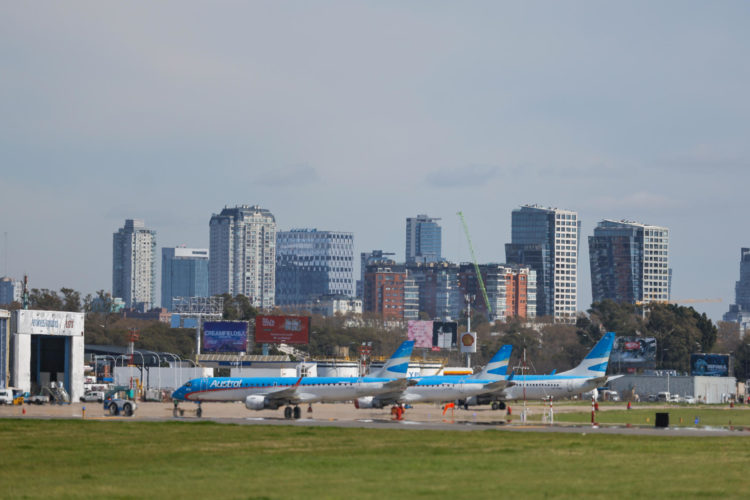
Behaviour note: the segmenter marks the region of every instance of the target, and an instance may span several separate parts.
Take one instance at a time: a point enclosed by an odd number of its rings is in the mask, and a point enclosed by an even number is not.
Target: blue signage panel
[[[715,376],[726,377],[730,375],[730,355],[726,354],[691,354],[691,359],[690,364],[692,376]]]
[[[242,352],[246,351],[247,343],[247,322],[238,322],[221,321],[217,322],[204,322],[203,352]]]

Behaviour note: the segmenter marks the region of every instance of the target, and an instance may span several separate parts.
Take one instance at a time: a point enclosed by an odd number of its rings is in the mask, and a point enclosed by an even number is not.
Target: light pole
[[[161,363],[159,354],[155,352],[147,350],[145,350],[146,353],[156,357],[157,359],[157,377],[158,390],[161,391],[160,374]],[[150,372],[150,367],[149,370],[149,374]]]
[[[179,367],[180,373],[180,383],[182,380],[181,374],[182,368],[181,358],[178,356],[174,354],[165,352],[163,355],[168,355],[172,357],[175,365],[172,370],[173,374],[173,385],[174,385],[173,389],[176,390],[178,386],[177,387],[176,371],[173,369]],[[177,359],[180,359],[180,362],[178,363]]]

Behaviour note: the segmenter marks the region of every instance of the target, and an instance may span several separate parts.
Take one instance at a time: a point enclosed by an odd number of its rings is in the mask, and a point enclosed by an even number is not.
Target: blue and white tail
[[[412,351],[415,343],[413,340],[408,340],[403,342],[395,352],[388,360],[381,369],[369,375],[372,377],[379,378],[405,378],[407,373]]]
[[[610,355],[613,346],[615,335],[613,332],[607,332],[582,361],[578,366],[571,370],[558,374],[559,375],[587,376],[594,377],[603,377],[606,373]]]
[[[474,378],[489,380],[501,380],[505,378],[508,373],[508,367],[513,345],[503,345],[497,353],[492,358],[482,371],[474,375]]]

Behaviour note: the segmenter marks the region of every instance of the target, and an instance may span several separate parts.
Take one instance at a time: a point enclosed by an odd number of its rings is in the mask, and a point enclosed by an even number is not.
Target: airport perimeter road
[[[407,411],[403,421],[392,420],[389,410],[356,410],[351,404],[314,404],[312,413],[307,412],[305,406],[302,418],[296,421],[283,419],[282,411],[249,411],[240,403],[203,403],[203,419],[221,423],[245,425],[273,425],[426,430],[481,431],[491,430],[519,432],[557,432],[587,434],[624,434],[662,436],[750,436],[750,431],[742,430],[672,427],[664,430],[651,427],[601,426],[596,428],[589,425],[564,425],[520,424],[517,415],[511,415],[510,423],[505,411],[493,411],[486,407],[447,411],[444,416],[441,407],[433,405],[419,405]],[[194,412],[196,404],[182,404],[184,415],[174,418],[172,403],[140,403],[134,417],[112,417],[105,414],[101,404],[75,403],[67,405],[44,405],[0,406],[0,418],[32,418],[47,419],[56,418],[122,421],[165,421],[176,420],[186,422],[199,421]],[[581,407],[560,405],[555,412],[582,411]],[[531,413],[543,413],[543,405],[533,405],[528,408]]]

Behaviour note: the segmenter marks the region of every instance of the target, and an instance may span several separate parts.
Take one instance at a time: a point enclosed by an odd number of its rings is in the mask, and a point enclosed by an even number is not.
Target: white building
[[[112,291],[113,297],[121,297],[128,308],[133,308],[144,312],[154,308],[156,300],[156,232],[145,228],[143,220],[137,219],[127,219],[124,227],[113,234],[113,284]]]
[[[246,295],[255,307],[269,309],[274,307],[275,297],[276,222],[271,212],[258,206],[241,205],[233,208],[224,208],[221,213],[212,215],[210,225],[209,295],[228,293],[232,295]]]

